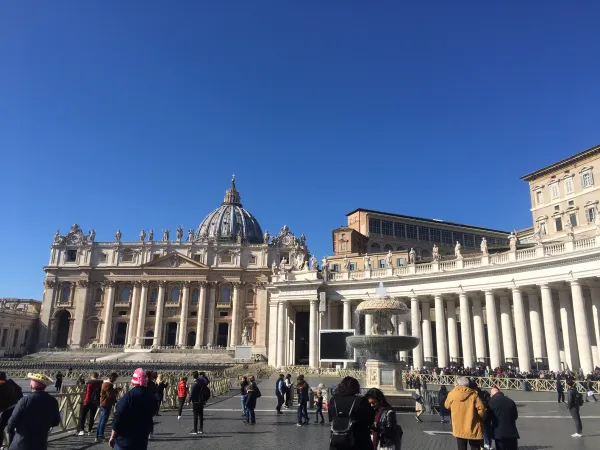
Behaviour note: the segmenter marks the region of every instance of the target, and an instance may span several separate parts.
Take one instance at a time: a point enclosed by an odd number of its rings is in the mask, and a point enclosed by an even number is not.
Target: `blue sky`
[[[136,240],[140,229],[196,228],[207,213],[218,206],[234,172],[245,205],[272,234],[286,224],[298,235],[305,232],[310,249],[320,258],[331,251],[331,229],[346,223],[345,213],[362,207],[510,230],[531,225],[528,189],[519,176],[600,143],[600,38],[597,26],[600,3],[440,1],[407,2],[321,1],[147,1],[4,1],[0,13],[0,175],[2,256],[0,260],[0,296],[41,298],[43,274],[54,230],[65,232],[72,223],[97,230],[97,240],[111,240],[119,227],[125,240]]]

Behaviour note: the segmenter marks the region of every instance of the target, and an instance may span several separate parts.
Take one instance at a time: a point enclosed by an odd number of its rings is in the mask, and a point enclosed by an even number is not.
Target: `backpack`
[[[576,392],[575,395],[575,405],[580,407],[583,406],[584,402],[583,396],[580,392]]]
[[[96,388],[92,383],[92,389],[90,397],[90,403],[94,405],[99,405],[100,403],[101,391],[101,387]]]
[[[353,402],[349,412],[348,413],[342,412],[338,409],[334,398],[333,400],[333,404],[335,408],[336,414],[331,423],[331,428],[330,447],[341,449],[349,449],[354,447],[355,441],[353,430],[353,426],[355,422],[351,416],[356,402],[356,398]]]
[[[201,401],[205,403],[211,398],[211,391],[207,383],[203,383],[200,394],[201,398]]]
[[[260,390],[256,384],[255,383],[253,391],[255,398],[260,398],[262,395]]]

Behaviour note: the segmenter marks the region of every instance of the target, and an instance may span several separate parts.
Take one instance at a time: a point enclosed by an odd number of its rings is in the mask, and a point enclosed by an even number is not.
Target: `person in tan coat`
[[[469,388],[469,379],[465,377],[460,377],[457,381],[457,386],[449,392],[444,406],[449,410],[451,414],[453,434],[457,441],[457,446],[458,450],[467,450],[469,446],[473,450],[479,450],[483,445],[483,422],[485,414],[485,407],[480,399],[476,390]]]

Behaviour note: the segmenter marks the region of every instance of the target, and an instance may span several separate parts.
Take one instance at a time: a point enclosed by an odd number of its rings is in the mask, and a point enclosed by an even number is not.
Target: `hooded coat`
[[[473,440],[479,440],[483,439],[483,422],[485,415],[485,408],[476,391],[465,386],[457,386],[449,392],[444,405],[451,412],[453,435],[458,438]]]

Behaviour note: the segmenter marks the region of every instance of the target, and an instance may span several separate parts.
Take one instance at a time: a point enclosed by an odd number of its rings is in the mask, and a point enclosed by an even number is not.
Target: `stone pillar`
[[[187,334],[187,329],[189,310],[189,305],[190,281],[183,281],[182,284],[183,288],[182,291],[182,295],[180,315],[179,330],[177,342],[178,346],[182,347],[186,346]]]
[[[421,338],[421,327],[419,309],[419,301],[417,297],[411,297],[411,314],[412,336]],[[420,341],[418,346],[413,349],[413,364],[414,368],[419,369],[423,367],[422,351],[423,343]]]
[[[365,314],[365,318],[364,322],[365,326],[364,334],[367,335],[371,335],[372,333],[372,329],[373,321],[372,323],[373,316],[370,314]]]
[[[240,283],[234,283],[233,295],[232,300],[232,313],[231,326],[230,341],[229,346],[231,347],[239,344],[239,321],[240,323],[239,314],[240,307],[239,306],[240,301],[239,299]]]
[[[285,303],[281,301],[278,303],[277,324],[277,367],[282,367],[285,365],[286,345],[287,345],[286,338],[286,332],[285,309]]]
[[[436,330],[436,341],[438,360],[437,367],[449,367],[446,333],[446,322],[445,315],[443,297],[439,294],[434,296],[435,308]]]
[[[397,334],[400,335],[407,335],[407,324],[406,320],[401,320],[400,322],[400,317],[398,317],[398,327]],[[408,361],[408,351],[401,351],[400,354],[400,360],[404,361]]]
[[[512,318],[509,297],[503,294],[500,298],[501,326],[502,332],[503,346],[505,361],[513,363],[515,362],[515,356]]]
[[[277,331],[278,327],[277,316],[277,303],[272,302],[269,306],[268,327],[268,365],[275,367],[277,364]]]
[[[459,354],[458,337],[456,315],[456,307],[454,299],[450,299],[446,301],[447,312],[448,334],[449,356],[451,362],[459,362]]]
[[[479,362],[486,363],[486,359],[487,355],[486,348],[485,332],[481,300],[479,294],[475,294],[472,299],[473,305],[473,324],[476,361]]]
[[[578,326],[576,336],[581,367],[585,375],[592,373],[594,369],[593,362],[590,337],[589,336],[589,328],[587,323],[586,310],[584,299],[581,286],[578,280],[574,280],[570,282],[575,322]]]
[[[554,310],[551,291],[549,285],[544,283],[540,285],[544,326],[544,330],[548,357],[549,370],[557,372],[561,370],[558,337]]]
[[[163,317],[165,298],[165,291],[166,281],[159,281],[159,286],[157,302],[155,318],[155,324],[153,344],[154,348],[162,345],[163,323]]]
[[[208,283],[208,289],[207,316],[207,324],[206,341],[207,345],[214,345],[214,329],[215,321],[216,299],[217,283]]]
[[[344,330],[348,330],[352,329],[352,325],[351,306],[350,300],[344,299],[343,301],[342,299],[343,307],[343,328]]]
[[[531,329],[531,336],[533,347],[533,357],[536,362],[541,362],[543,357],[542,332],[542,328],[539,298],[537,292],[528,292],[529,313]]]
[[[429,363],[435,365],[433,359],[433,352],[432,333],[431,322],[430,301],[422,301],[421,306],[422,327],[424,363]]]
[[[580,366],[579,357],[577,349],[577,345],[576,330],[572,305],[571,307],[570,291],[562,289],[558,291],[559,296],[560,318],[561,324],[565,358],[564,362],[569,370],[576,371],[578,370]]]
[[[472,339],[471,328],[469,299],[466,293],[459,293],[461,327],[461,336],[463,352],[463,361],[464,367],[468,367],[470,368],[474,366],[472,347]]]
[[[43,306],[40,315],[40,329],[38,342],[41,348],[45,348],[49,346],[51,337],[50,328],[50,323],[53,311],[54,311],[55,297],[58,291],[58,284],[52,280],[47,280],[44,282],[45,288],[42,304]]]
[[[514,314],[516,338],[517,350],[520,371],[527,371],[531,370],[531,360],[529,350],[529,341],[525,310],[522,295],[520,288],[514,287],[512,291]]]
[[[138,306],[140,302],[139,297],[141,285],[140,281],[134,281],[134,288],[132,294],[132,298],[129,316],[129,323],[127,329],[127,345],[131,347],[136,344],[136,322],[137,316]]]
[[[206,298],[206,291],[207,283],[203,281],[199,283],[199,297],[197,315],[196,333],[195,348],[200,348],[204,343],[205,320]]]
[[[138,318],[137,323],[137,327],[136,346],[140,347],[141,346],[147,345],[144,338],[145,329],[145,325],[147,305],[147,299],[149,282],[144,279],[141,283],[141,290],[139,310]]]
[[[318,300],[312,298],[310,301],[309,331],[309,365],[311,368],[315,368],[319,367],[319,350],[318,346],[319,342],[319,334],[318,319],[319,315],[318,310]]]
[[[596,357],[598,359],[594,361],[594,367],[600,367],[600,287],[594,286],[589,289],[590,290],[592,302],[592,320],[590,324],[593,326],[594,333],[596,337],[596,341],[598,349]]]
[[[105,296],[104,324],[102,332],[101,344],[106,345],[110,344],[110,340],[112,328],[112,318],[115,296],[115,282],[111,280],[105,280]]]
[[[83,342],[86,328],[86,322],[88,306],[88,292],[89,280],[80,280],[77,282],[78,288],[78,300],[75,305],[75,314],[72,335],[72,346],[75,348],[79,348],[85,346],[86,342]]]

